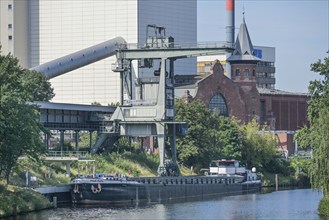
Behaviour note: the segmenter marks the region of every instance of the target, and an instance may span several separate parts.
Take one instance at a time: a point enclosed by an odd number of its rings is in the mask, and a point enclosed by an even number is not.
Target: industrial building
[[[124,1],[116,0],[108,1],[104,0],[92,1],[78,0],[72,1],[58,0],[54,1],[38,0],[21,1],[17,0],[1,0],[0,5],[1,28],[0,33],[3,53],[11,52],[20,59],[21,65],[29,68],[55,59],[62,56],[119,36],[123,37],[128,43],[128,47],[135,48],[139,45],[145,45],[146,37],[156,33],[148,32],[147,25],[157,24],[156,30],[165,30],[167,36],[173,36],[175,40],[175,45],[197,42],[196,0],[186,1],[158,1],[138,0]],[[198,64],[196,58],[189,58],[175,61],[174,91],[175,97],[184,97],[188,102],[200,98],[209,109],[218,109],[221,114],[227,116],[234,116],[246,123],[255,117],[260,123],[269,125],[273,133],[277,135],[280,148],[289,154],[294,152],[293,134],[301,127],[307,124],[307,105],[308,95],[275,90],[275,47],[253,46],[244,19],[241,25],[236,42],[234,38],[234,0],[227,0],[227,43],[236,43],[234,52],[219,55],[218,61],[210,57],[198,58]],[[121,88],[120,75],[111,69],[117,60],[113,57],[51,79],[56,95],[52,101],[56,102],[89,104],[95,101],[105,104],[119,101]],[[153,75],[154,69],[160,69],[160,63],[153,63],[153,69],[138,68],[145,65],[133,60],[133,71],[141,83],[145,85],[143,95],[135,94],[140,99],[152,99],[158,87],[152,84],[149,77]]]
[[[261,59],[255,52],[244,18],[237,37],[234,52],[226,59],[230,66],[230,78],[224,75],[224,67],[219,60],[214,61],[211,67],[211,73],[206,75],[200,79],[196,79],[195,83],[184,85],[176,89],[176,94],[184,94],[183,98],[187,103],[196,100],[200,100],[210,109],[216,109],[222,116],[234,116],[242,123],[250,122],[252,119],[256,119],[260,124],[268,125],[269,129],[277,139],[279,149],[287,156],[295,153],[297,145],[293,137],[297,130],[308,124],[307,115],[307,102],[309,99],[309,94],[287,92],[278,90],[271,88],[259,87],[259,76],[257,70],[259,70]],[[264,69],[271,66],[264,66]]]
[[[72,1],[62,0],[51,1],[43,0],[0,0],[0,8],[1,26],[0,33],[3,54],[11,53],[18,58],[23,67],[30,68],[93,45],[100,43],[118,36],[122,37],[130,44],[145,44],[147,25],[151,24],[166,27],[166,35],[175,37],[175,43],[197,43],[197,0],[183,1],[175,1],[165,0],[161,1],[135,0],[126,1],[118,0],[76,0]],[[118,102],[120,97],[120,79],[117,73],[112,72],[112,66],[115,62],[115,56],[105,60],[100,61],[51,80],[56,95],[52,101],[57,102],[87,104],[98,102],[105,105]],[[190,58],[175,62],[175,73],[180,74],[196,74],[196,58]],[[134,63],[135,74],[140,77],[148,76],[150,72],[138,70],[138,64]],[[160,65],[153,67],[158,69]],[[147,33],[151,35],[156,33]]]

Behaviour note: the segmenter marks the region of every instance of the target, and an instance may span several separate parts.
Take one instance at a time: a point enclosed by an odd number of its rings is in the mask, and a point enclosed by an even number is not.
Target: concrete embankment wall
[[[57,186],[39,187],[34,190],[42,194],[49,199],[52,203],[55,196],[57,199],[57,203],[69,203],[71,202],[70,189],[70,185],[59,185],[61,186]]]

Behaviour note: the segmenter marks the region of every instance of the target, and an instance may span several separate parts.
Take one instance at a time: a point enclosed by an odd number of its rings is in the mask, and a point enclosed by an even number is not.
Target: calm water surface
[[[125,207],[116,207],[88,208],[79,207],[59,208],[56,210],[48,210],[29,214],[24,216],[20,216],[16,219],[23,219],[27,220],[32,219],[64,220],[67,219],[74,220],[107,219],[321,219],[318,215],[317,208],[318,202],[323,197],[321,193],[312,191],[311,189],[298,189],[294,190],[286,190],[263,194],[254,194],[234,196],[224,197],[216,199],[204,201],[197,201],[180,203],[147,205],[143,206]]]

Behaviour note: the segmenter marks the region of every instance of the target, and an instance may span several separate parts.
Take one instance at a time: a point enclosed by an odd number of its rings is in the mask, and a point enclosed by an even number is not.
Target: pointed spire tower
[[[236,41],[235,45],[235,49],[231,56],[227,60],[231,66],[231,79],[237,82],[243,81],[241,82],[252,82],[256,83],[256,66],[260,59],[256,57],[254,52],[252,43],[249,34],[246,23],[245,24],[244,11],[243,13],[243,21],[240,27],[238,35]]]

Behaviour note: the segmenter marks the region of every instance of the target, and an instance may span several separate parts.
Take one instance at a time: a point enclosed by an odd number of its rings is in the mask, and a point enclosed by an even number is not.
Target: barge
[[[261,182],[257,177],[256,173],[238,166],[238,162],[233,160],[219,160],[215,162],[216,166],[210,167],[207,175],[201,176],[158,177],[142,177],[128,178],[122,175],[117,176],[107,175],[98,175],[94,178],[90,177],[80,177],[71,181],[71,197],[73,203],[82,204],[99,204],[103,203],[122,204],[155,203],[181,201],[188,201],[194,199],[201,199],[243,194],[259,192],[261,187]]]

